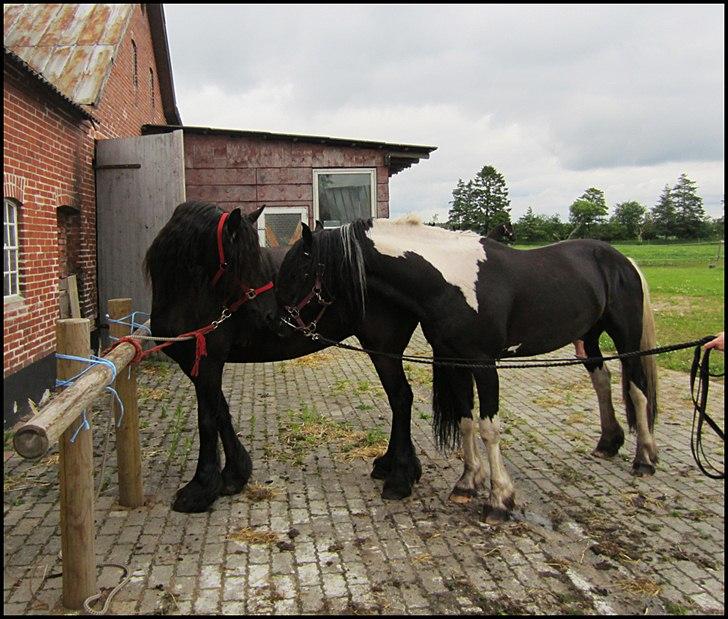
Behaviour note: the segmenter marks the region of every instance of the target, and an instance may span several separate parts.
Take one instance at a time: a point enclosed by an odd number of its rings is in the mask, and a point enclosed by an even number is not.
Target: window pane
[[[11,284],[10,286],[11,279],[10,275],[6,274],[4,276],[4,296],[8,296],[12,294],[11,289]]]
[[[372,216],[371,173],[359,173],[327,174],[317,174],[318,182],[319,216],[325,227],[335,227],[359,219],[365,219]]]
[[[5,200],[5,214],[7,223],[15,223],[15,205],[11,202],[9,200]]]

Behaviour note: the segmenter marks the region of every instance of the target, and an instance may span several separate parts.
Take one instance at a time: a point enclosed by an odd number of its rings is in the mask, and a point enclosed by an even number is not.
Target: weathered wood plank
[[[151,290],[143,277],[142,264],[147,250],[159,231],[167,222],[175,207],[185,200],[185,175],[182,130],[164,134],[98,141],[96,155],[98,168],[96,172],[97,190],[97,201],[99,314],[103,317],[107,313],[106,303],[109,298],[132,297],[136,303],[135,310],[151,311]],[[141,168],[135,170],[115,169],[107,167],[139,161]]]

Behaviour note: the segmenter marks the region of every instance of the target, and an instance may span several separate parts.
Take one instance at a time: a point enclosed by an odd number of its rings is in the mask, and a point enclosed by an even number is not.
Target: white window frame
[[[313,169],[313,206],[314,220],[320,220],[319,207],[318,176],[322,174],[347,174],[370,173],[370,179],[371,211],[370,217],[377,218],[377,195],[376,191],[377,185],[376,168],[330,168],[326,169]]]
[[[11,279],[11,293],[6,295],[4,289],[4,300],[14,300],[20,298],[20,251],[19,204],[15,200],[4,197],[4,238],[10,238],[10,229],[14,228],[14,234],[15,244],[11,245],[4,242],[4,252],[15,252],[15,270],[4,270],[4,276],[9,275]],[[14,216],[13,218],[14,222],[10,224],[9,217],[9,207],[13,210]],[[9,258],[6,263],[10,264]]]
[[[265,218],[266,214],[288,214],[293,212],[301,214],[301,221],[309,226],[308,217],[308,207],[304,206],[266,206],[263,210],[257,221],[257,227],[259,238],[260,247],[267,247],[265,236]]]

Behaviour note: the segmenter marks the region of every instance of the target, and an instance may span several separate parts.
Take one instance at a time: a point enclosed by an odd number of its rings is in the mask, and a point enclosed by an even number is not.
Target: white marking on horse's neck
[[[404,257],[407,252],[417,254],[439,271],[445,280],[461,290],[467,303],[477,312],[478,306],[476,288],[479,266],[479,262],[487,259],[484,248],[480,241],[481,237],[470,231],[451,231],[436,227],[421,225],[411,217],[402,220],[375,219],[367,233],[375,248],[379,253],[393,257]]]

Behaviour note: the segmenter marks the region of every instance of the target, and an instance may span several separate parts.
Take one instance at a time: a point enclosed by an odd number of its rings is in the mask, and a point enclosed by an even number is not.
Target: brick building
[[[3,134],[4,213],[4,419],[6,428],[24,408],[28,397],[37,399],[55,380],[55,323],[59,315],[59,285],[68,275],[76,275],[80,313],[95,323],[98,316],[96,263],[96,205],[94,159],[96,142],[111,138],[140,135],[142,124],[181,122],[176,107],[162,5],[106,5],[18,4],[4,6],[4,130]]]
[[[183,131],[184,179],[187,199],[215,202],[227,210],[239,207],[248,212],[266,204],[259,226],[262,246],[290,244],[300,227],[296,225],[301,221],[311,225],[318,220],[328,228],[360,218],[389,217],[389,177],[429,156],[435,147],[317,136],[194,127],[147,126],[142,128],[145,135],[158,134],[178,130]]]
[[[108,298],[132,297],[135,310],[149,311],[151,292],[142,275],[142,261],[147,249],[178,203],[187,199],[213,201],[228,210],[239,207],[248,213],[264,203],[267,207],[258,223],[261,245],[288,245],[298,238],[301,221],[332,227],[360,217],[389,217],[389,177],[430,155],[435,147],[335,138],[183,126],[177,112],[162,5],[100,5],[29,4],[4,6],[4,255],[4,422],[7,429],[27,407],[27,397],[37,400],[55,380],[55,322],[62,315],[63,295],[58,293],[67,277],[75,275],[81,316],[91,318],[92,329],[103,325]]]

